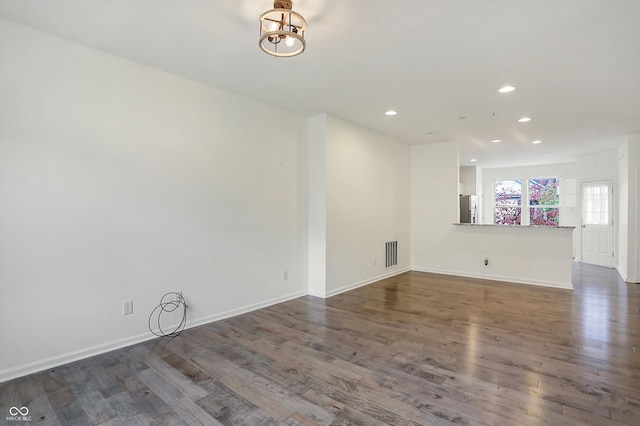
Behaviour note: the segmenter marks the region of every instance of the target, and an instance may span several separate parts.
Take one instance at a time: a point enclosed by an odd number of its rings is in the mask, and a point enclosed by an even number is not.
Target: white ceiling
[[[488,167],[570,162],[580,155],[615,148],[628,133],[640,132],[640,0],[294,0],[294,8],[308,20],[307,51],[295,58],[272,58],[258,49],[258,16],[273,5],[269,0],[0,0],[1,17],[128,59],[309,116],[327,112],[411,144],[451,140],[460,142],[461,164]],[[498,89],[507,83],[518,88],[510,94],[498,94]],[[399,111],[394,118],[382,114],[390,107]],[[530,123],[517,123],[518,117],[531,116]],[[538,138],[543,144],[530,144]]]

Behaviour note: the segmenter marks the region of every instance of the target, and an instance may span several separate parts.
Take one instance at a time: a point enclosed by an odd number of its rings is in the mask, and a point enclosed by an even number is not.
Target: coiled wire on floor
[[[150,331],[155,335],[161,337],[174,337],[179,335],[183,331],[186,326],[187,318],[187,305],[181,293],[173,292],[167,292],[161,299],[160,303],[152,312],[149,318],[148,326]],[[164,330],[161,324],[161,318],[165,313],[177,312],[183,314],[179,322],[171,331],[167,330]],[[156,315],[157,317],[157,324],[158,330],[156,331],[152,329],[152,321]]]

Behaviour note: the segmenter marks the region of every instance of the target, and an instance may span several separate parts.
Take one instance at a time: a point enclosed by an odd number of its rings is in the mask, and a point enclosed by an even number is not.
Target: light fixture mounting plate
[[[288,0],[274,0],[274,9],[282,9],[291,10],[292,8],[292,1]]]

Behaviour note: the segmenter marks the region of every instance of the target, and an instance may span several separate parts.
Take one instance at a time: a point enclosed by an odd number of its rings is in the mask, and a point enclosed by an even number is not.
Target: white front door
[[[614,267],[613,234],[613,192],[612,181],[609,180],[605,181],[582,183],[582,262],[601,266],[610,267]]]

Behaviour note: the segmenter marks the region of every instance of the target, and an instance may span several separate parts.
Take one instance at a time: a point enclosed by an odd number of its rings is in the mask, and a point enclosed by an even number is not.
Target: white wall
[[[327,117],[325,113],[308,119],[308,124],[308,182],[308,240],[309,244],[308,255],[308,269],[309,273],[308,280],[309,294],[318,297],[326,297],[326,273],[327,251],[326,241],[327,231],[327,186],[326,181],[327,177],[326,162]]]
[[[450,261],[436,268],[416,269],[487,279],[572,289],[572,228],[519,227],[513,226],[461,226],[452,226],[449,236],[440,249],[450,254]],[[488,258],[488,266],[484,265],[483,260]]]
[[[611,179],[615,180],[617,176],[617,152],[614,150],[610,150],[588,155],[579,156],[576,161],[576,172],[578,180],[578,183],[585,182]],[[623,142],[623,138],[621,136],[621,143]]]
[[[630,272],[628,278],[630,282],[640,283],[640,133],[628,134],[629,155],[629,221],[635,221],[635,227],[630,226],[628,230],[629,236],[629,253],[628,260]],[[635,276],[632,275],[631,268],[635,263]],[[635,254],[633,252],[635,247]]]
[[[631,282],[640,282],[640,237],[638,237],[640,226],[640,134],[630,134],[620,146],[617,152],[618,165],[618,185],[616,217],[619,231],[616,252],[618,253],[617,260],[617,268],[624,280]]]
[[[410,202],[410,150],[409,146],[354,124],[332,116],[327,116],[326,137],[326,296],[332,295],[408,270],[409,266]],[[384,265],[384,242],[398,240],[398,266],[386,269]]]
[[[484,172],[482,168],[478,167],[476,169],[476,193],[477,197],[478,209],[477,223],[485,223],[486,220],[483,213],[484,207],[484,190],[483,186]]]
[[[452,228],[452,224],[459,222],[459,198],[457,192],[457,186],[459,174],[458,159],[458,145],[454,142],[443,142],[411,146],[411,261],[412,269],[420,268],[425,269],[439,269],[441,265],[448,264],[451,260],[453,253],[441,251],[441,246],[445,243]]]
[[[464,166],[460,168],[460,182],[462,185],[462,195],[477,195],[476,184],[476,175],[477,175],[475,166]]]
[[[617,154],[618,163],[617,164],[617,183],[618,193],[614,193],[616,202],[615,221],[618,229],[624,230],[629,228],[629,176],[629,161],[628,142],[626,139],[619,147]],[[616,268],[625,281],[628,280],[629,270],[629,251],[629,236],[627,232],[617,232],[617,243],[615,247],[615,251],[618,255],[616,259]]]
[[[443,142],[412,147],[412,199],[411,222],[412,236],[411,269],[413,270],[567,288],[572,288],[571,275],[572,262],[571,255],[572,229],[515,227],[475,226],[452,225],[458,221],[457,215],[458,149],[454,142]],[[484,266],[484,258],[489,258],[489,266]]]
[[[148,338],[147,317],[166,291],[181,290],[190,305],[190,325],[202,323],[307,293],[307,267],[306,212],[306,186],[299,187],[305,168],[306,120],[302,117],[77,45],[1,20],[0,35],[0,381],[23,374]],[[122,316],[122,301],[134,299],[134,315]],[[288,280],[283,280],[283,270],[288,270]]]

